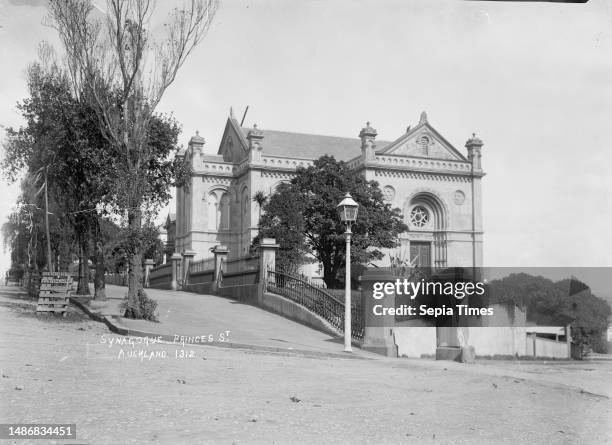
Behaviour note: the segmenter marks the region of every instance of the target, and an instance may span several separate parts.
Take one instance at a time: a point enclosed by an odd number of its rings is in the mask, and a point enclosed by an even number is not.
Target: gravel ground
[[[89,320],[74,310],[65,318],[37,316],[33,312],[34,302],[15,293],[0,293],[0,359],[2,375],[0,389],[0,423],[77,423],[77,440],[35,440],[30,443],[129,444],[164,443],[170,444],[333,443],[532,444],[589,444],[612,443],[610,398],[552,384],[474,372],[475,367],[407,360],[351,360],[315,358],[208,347],[185,347],[182,358],[180,345],[109,344],[126,338],[113,335],[103,325]],[[552,365],[545,368],[548,373],[556,372]]]

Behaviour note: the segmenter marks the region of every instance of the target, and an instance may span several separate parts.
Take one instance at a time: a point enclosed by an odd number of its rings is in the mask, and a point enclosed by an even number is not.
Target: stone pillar
[[[479,171],[482,170],[481,159],[482,154],[481,152],[483,144],[482,140],[481,140],[475,136],[475,133],[473,133],[471,138],[467,141],[465,145],[468,151],[468,159],[472,164],[475,171]]]
[[[361,143],[362,157],[364,162],[371,161],[375,161],[375,139],[377,135],[377,131],[370,126],[370,122],[366,122],[366,127],[362,128],[359,134],[359,138],[361,139]]]
[[[246,137],[249,143],[249,163],[259,163],[262,159],[262,152],[263,148],[261,142],[264,136],[262,131],[258,129],[256,124],[254,124],[253,129],[249,131]]]
[[[374,299],[374,283],[378,283],[395,282],[396,277],[387,270],[381,269],[365,270],[361,278],[362,292],[362,304],[365,330],[362,348],[363,349],[390,357],[397,357],[397,350],[393,336],[393,327],[395,324],[395,319],[393,315],[375,315],[373,310],[375,305],[381,305],[388,308],[395,307],[395,293],[385,293],[381,299]]]
[[[228,251],[227,246],[223,245],[219,245],[211,249],[214,255],[215,265],[213,283],[211,288],[212,292],[217,292],[220,282],[222,263],[227,261]]]
[[[199,135],[199,131],[196,131],[196,135],[191,138],[189,142],[189,146],[191,150],[194,155],[197,153],[197,154],[202,155],[203,153],[203,148],[205,144],[205,139]]]
[[[176,252],[171,256],[172,266],[172,272],[171,289],[173,290],[178,290],[177,277],[179,273],[179,265],[182,259],[182,257],[180,253]]]
[[[146,259],[145,261],[144,276],[144,286],[145,288],[149,287],[149,277],[151,269],[154,267],[155,263],[156,262],[152,259]]]
[[[183,280],[182,285],[184,287],[188,284],[189,278],[189,266],[191,262],[196,254],[196,252],[192,251],[186,251],[182,253],[183,257],[182,268],[181,273],[182,271],[182,276]]]
[[[259,275],[258,298],[258,304],[262,304],[263,295],[265,291],[265,287],[267,276],[267,271],[270,270],[275,271],[276,267],[275,263],[276,251],[280,246],[276,244],[276,240],[272,238],[262,238],[259,248]]]

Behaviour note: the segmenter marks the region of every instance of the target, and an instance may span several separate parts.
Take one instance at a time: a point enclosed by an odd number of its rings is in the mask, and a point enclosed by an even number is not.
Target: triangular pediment
[[[248,154],[248,144],[241,130],[237,121],[231,116],[227,121],[223,136],[219,147],[218,154],[222,156],[225,162],[237,163],[245,159]]]
[[[392,143],[387,145],[381,150],[377,151],[378,154],[412,157],[421,157],[435,159],[463,161],[467,161],[464,155],[455,148],[445,139],[427,122],[421,122]]]

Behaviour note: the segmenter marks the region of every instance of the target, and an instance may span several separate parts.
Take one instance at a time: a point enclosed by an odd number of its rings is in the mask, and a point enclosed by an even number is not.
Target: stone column
[[[183,288],[188,284],[189,278],[189,266],[191,262],[196,254],[196,252],[192,251],[186,251],[182,253],[183,257],[182,270],[182,276],[184,280],[182,284]]]
[[[218,245],[213,248],[212,251],[214,255],[215,265],[213,283],[211,288],[212,292],[217,292],[220,282],[222,263],[227,261],[228,251],[229,253],[227,246],[223,245]]]
[[[171,289],[174,290],[178,290],[177,278],[179,271],[179,265],[182,258],[181,254],[177,252],[176,252],[171,256],[172,266],[172,272]]]
[[[258,304],[262,304],[263,297],[267,276],[267,271],[270,270],[275,271],[276,269],[275,261],[276,251],[280,246],[276,244],[276,240],[272,238],[262,238],[259,248],[259,273],[258,300]]]
[[[154,267],[155,263],[156,262],[152,259],[146,259],[145,261],[144,276],[144,286],[145,288],[149,287],[149,277],[151,269]]]
[[[375,305],[381,305],[388,308],[395,307],[395,293],[385,293],[381,299],[374,299],[374,283],[378,283],[395,282],[396,277],[388,271],[383,269],[374,269],[365,271],[361,278],[362,292],[362,304],[365,330],[362,348],[366,350],[391,357],[397,357],[397,350],[393,336],[393,327],[395,324],[395,315],[375,315],[373,310]]]

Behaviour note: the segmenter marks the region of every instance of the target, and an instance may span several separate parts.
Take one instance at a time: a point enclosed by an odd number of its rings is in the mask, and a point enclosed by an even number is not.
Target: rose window
[[[410,221],[411,225],[415,227],[420,228],[424,227],[429,221],[429,213],[426,208],[419,206],[415,206],[412,210],[410,214]]]

